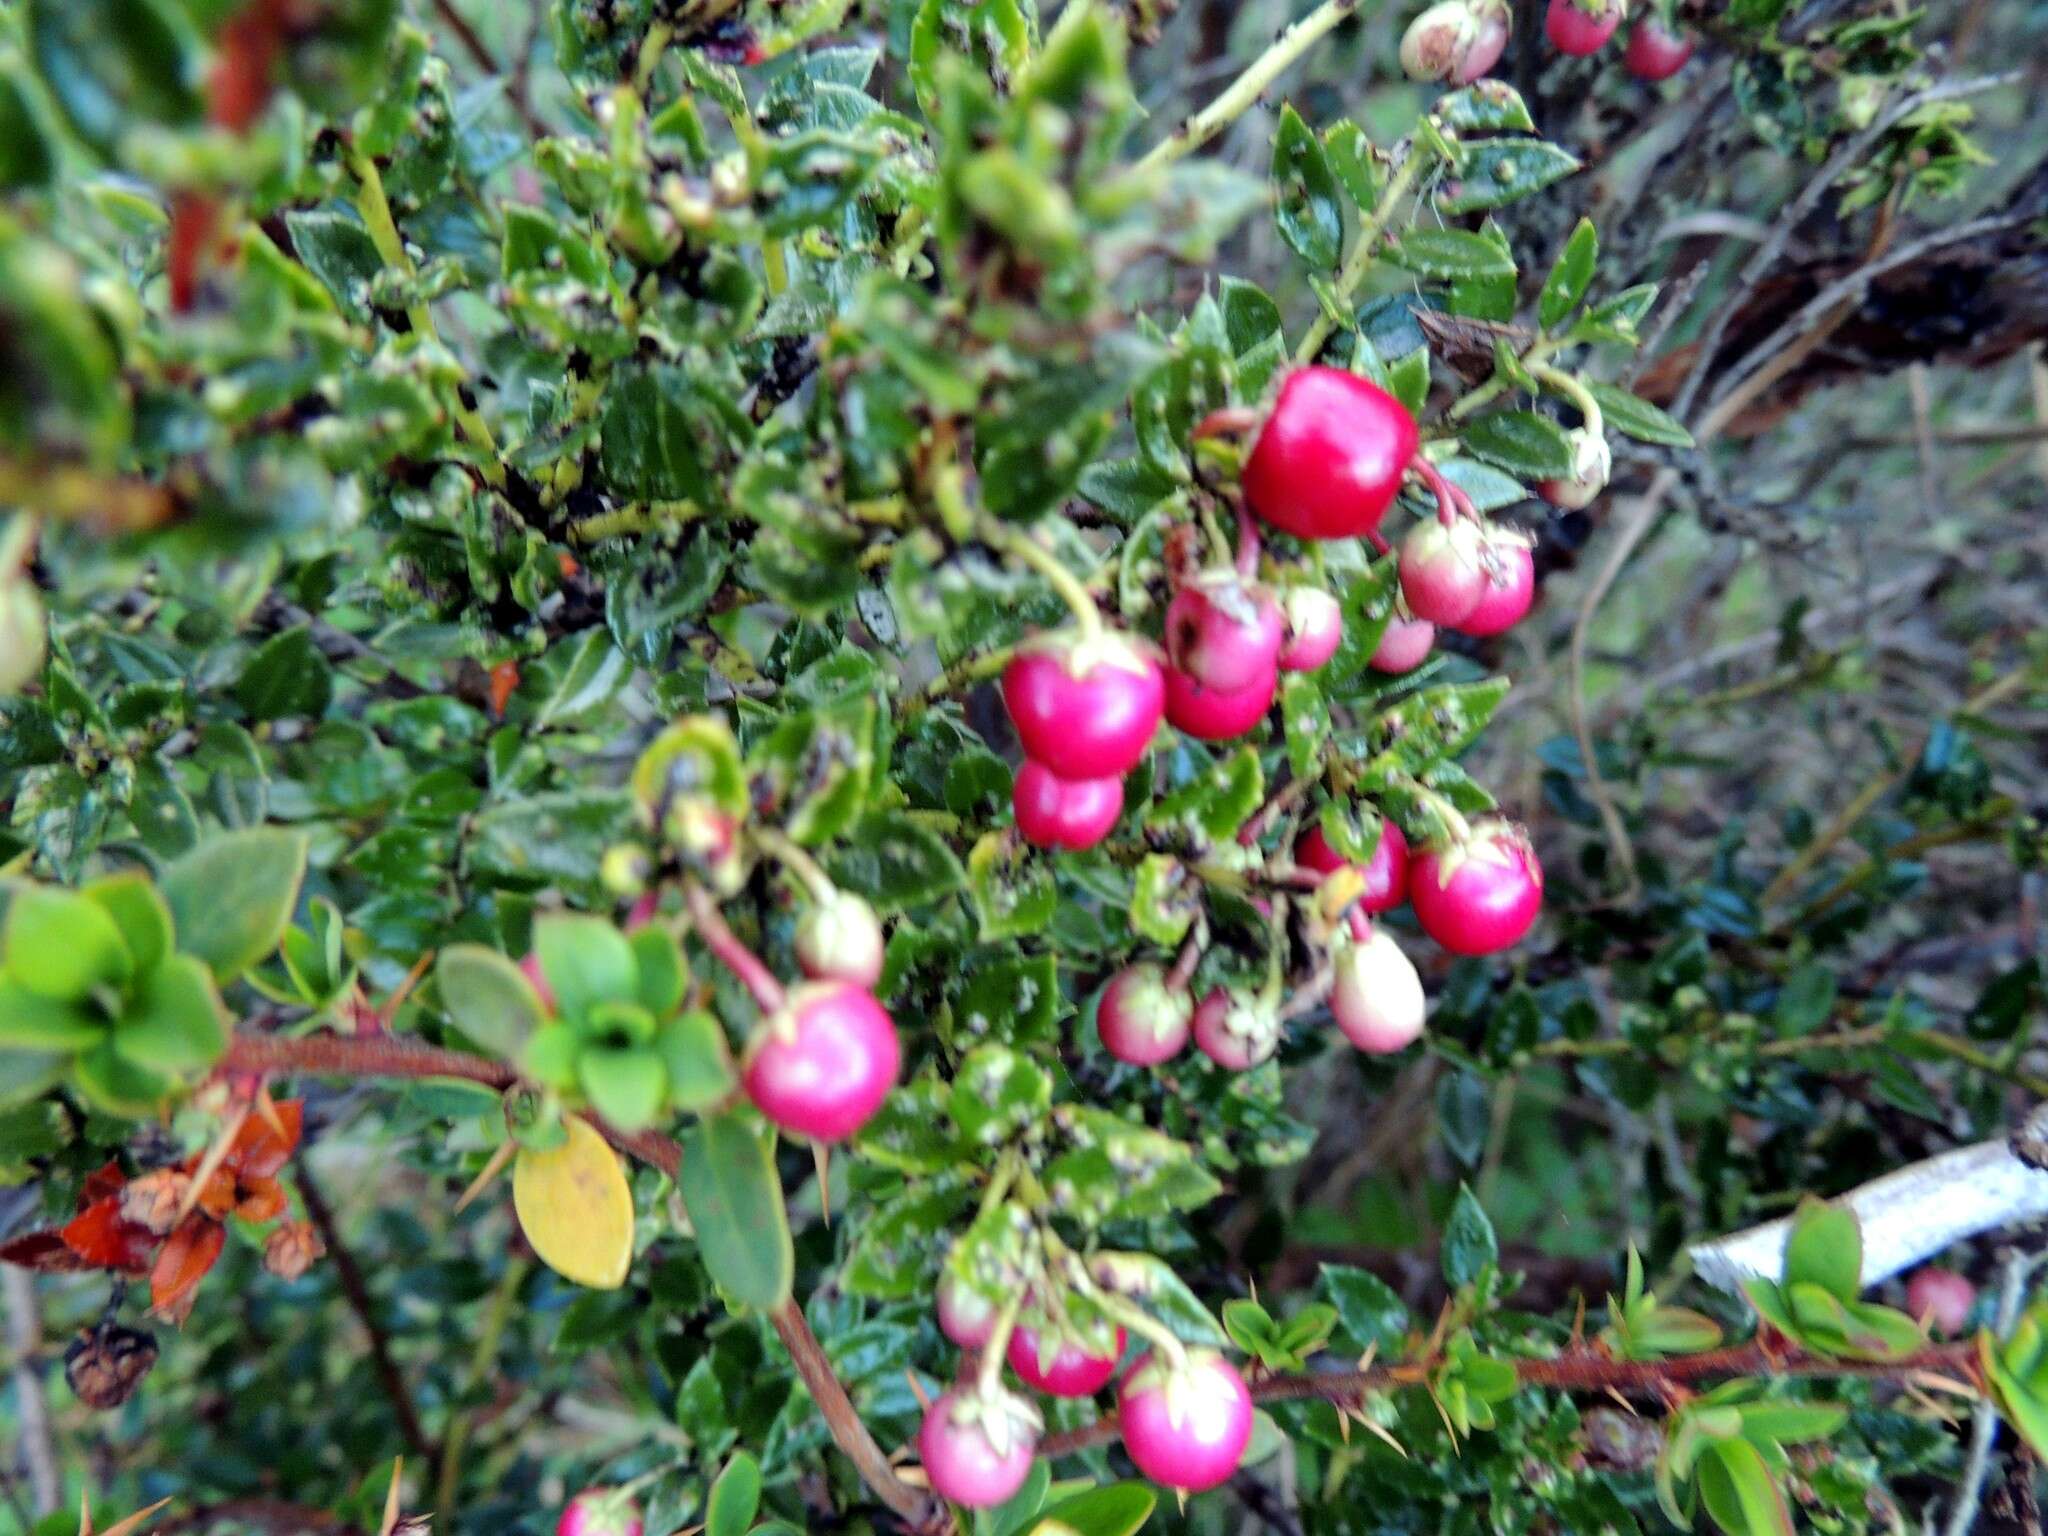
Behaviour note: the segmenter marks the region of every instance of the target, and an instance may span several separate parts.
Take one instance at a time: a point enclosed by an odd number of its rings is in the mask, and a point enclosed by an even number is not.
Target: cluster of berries
[[[1441,0],[1422,11],[1407,28],[1399,51],[1403,69],[1412,79],[1464,86],[1481,78],[1497,65],[1512,30],[1512,12],[1506,0]],[[1545,18],[1545,36],[1558,51],[1569,56],[1591,56],[1606,46],[1626,16],[1627,0],[1549,0]],[[1695,38],[1655,12],[1640,19],[1632,28],[1623,60],[1632,77],[1649,83],[1665,80],[1682,68],[1694,52]]]

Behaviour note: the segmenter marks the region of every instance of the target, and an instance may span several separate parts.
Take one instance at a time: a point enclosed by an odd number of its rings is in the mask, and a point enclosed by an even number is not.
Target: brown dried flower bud
[[[271,1232],[266,1241],[264,1253],[264,1266],[269,1273],[288,1281],[301,1278],[326,1251],[324,1241],[310,1222],[284,1222]]]
[[[120,1213],[123,1220],[141,1226],[158,1235],[167,1235],[176,1223],[190,1187],[189,1176],[174,1168],[159,1168],[141,1175],[122,1187]]]
[[[132,1396],[157,1361],[158,1347],[152,1335],[103,1320],[96,1327],[83,1331],[67,1350],[65,1358],[65,1377],[76,1397],[90,1408],[104,1410],[120,1406]]]

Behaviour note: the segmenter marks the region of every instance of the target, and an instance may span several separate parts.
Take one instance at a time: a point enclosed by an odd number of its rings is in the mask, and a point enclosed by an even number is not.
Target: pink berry
[[[1179,588],[1169,604],[1164,623],[1169,665],[1205,687],[1227,693],[1246,690],[1274,669],[1282,647],[1284,622],[1280,608],[1269,592],[1232,574],[1204,575]]]
[[[885,945],[880,922],[868,902],[847,892],[836,892],[812,902],[799,917],[793,943],[797,960],[807,977],[848,982],[871,990],[883,972]]]
[[[1070,1398],[1089,1397],[1103,1388],[1114,1374],[1126,1344],[1125,1330],[1116,1328],[1113,1346],[1108,1353],[1093,1353],[1078,1339],[1061,1335],[1049,1355],[1044,1349],[1044,1338],[1038,1330],[1021,1325],[1011,1333],[1006,1359],[1021,1381],[1035,1389],[1056,1397]]]
[[[1660,17],[1652,14],[1643,17],[1632,29],[1624,55],[1625,68],[1634,78],[1648,82],[1662,81],[1676,73],[1692,57],[1696,41],[1692,35],[1669,27]]]
[[[1314,671],[1326,664],[1338,649],[1343,636],[1342,609],[1335,597],[1320,588],[1297,586],[1288,590],[1282,605],[1286,628],[1286,639],[1277,659],[1278,668],[1287,671]]]
[[[1002,694],[1026,755],[1067,780],[1090,780],[1122,776],[1144,756],[1162,715],[1164,695],[1161,668],[1147,647],[1122,635],[1106,634],[1089,643],[1068,634],[1047,638],[1022,650],[1007,664],[1002,677]]]
[[[936,1289],[935,1308],[940,1329],[950,1341],[963,1350],[978,1350],[987,1344],[993,1333],[999,1309],[948,1271],[942,1276]]]
[[[1450,74],[1449,83],[1459,86],[1469,85],[1484,76],[1495,67],[1504,51],[1511,34],[1511,13],[1505,3],[1497,0],[1491,5],[1482,4],[1477,7],[1480,14],[1479,30],[1461,62]]]
[[[1486,74],[1497,62],[1510,34],[1510,14],[1504,0],[1441,0],[1418,15],[1405,32],[1399,53],[1403,69],[1412,79],[1466,86]]]
[[[918,1436],[919,1454],[932,1489],[946,1499],[971,1508],[992,1508],[1010,1499],[1026,1481],[1035,1455],[1042,1421],[1030,1404],[1001,1388],[986,1397],[969,1388],[957,1388],[938,1397],[927,1410]]]
[[[1487,955],[1514,945],[1529,931],[1541,907],[1543,876],[1525,831],[1493,817],[1473,825],[1467,837],[1441,848],[1425,848],[1413,857],[1410,868],[1409,898],[1422,929],[1447,950],[1460,955]]]
[[[558,1519],[555,1536],[641,1536],[643,1521],[639,1507],[630,1496],[615,1490],[592,1488],[579,1493],[565,1505]]]
[[[1227,1480],[1239,1468],[1250,1440],[1253,1424],[1253,1406],[1247,1386],[1238,1370],[1213,1350],[1190,1350],[1178,1369],[1148,1353],[1126,1377],[1118,1392],[1119,1425],[1126,1450],[1143,1475],[1163,1486],[1189,1492],[1207,1490]]]
[[[1185,990],[1170,989],[1158,965],[1139,963],[1120,970],[1105,987],[1097,1004],[1096,1027],[1105,1049],[1119,1060],[1135,1065],[1158,1065],[1178,1055],[1190,1037],[1192,1004]]]
[[[1356,905],[1366,913],[1377,914],[1394,909],[1406,899],[1409,876],[1410,852],[1404,833],[1391,819],[1382,818],[1382,833],[1371,859],[1361,869],[1365,888]],[[1293,852],[1296,864],[1323,874],[1333,873],[1347,862],[1326,839],[1319,824],[1302,834]]]
[[[1204,687],[1176,670],[1166,674],[1166,719],[1178,729],[1200,740],[1225,740],[1244,735],[1263,721],[1277,691],[1278,669],[1267,672],[1258,684],[1240,692],[1224,692]]]
[[[1276,1050],[1281,1028],[1275,1011],[1254,997],[1239,995],[1220,987],[1210,992],[1196,1007],[1191,1030],[1197,1047],[1219,1066],[1231,1071],[1244,1071],[1267,1060]]]
[[[1518,535],[1496,533],[1487,540],[1480,554],[1485,577],[1478,602],[1455,627],[1469,636],[1484,637],[1502,634],[1526,616],[1534,599],[1535,575],[1532,552],[1527,541]]]
[[[1976,1288],[1968,1279],[1952,1270],[1937,1266],[1926,1266],[1915,1272],[1908,1280],[1906,1290],[1906,1311],[1914,1318],[1930,1324],[1935,1331],[1951,1338],[1966,1332],[1970,1313],[1976,1298]]]
[[[1435,640],[1435,625],[1428,621],[1412,617],[1398,610],[1387,624],[1368,664],[1373,670],[1387,674],[1406,674],[1421,665],[1430,655]]]
[[[1435,624],[1455,625],[1466,617],[1481,598],[1487,577],[1481,562],[1482,531],[1478,522],[1460,517],[1447,524],[1434,517],[1418,523],[1403,540],[1399,555],[1399,575],[1403,599],[1412,614]]]
[[[1074,780],[1063,779],[1037,760],[1026,760],[1019,768],[1013,785],[1013,808],[1018,831],[1035,846],[1080,851],[1093,847],[1107,836],[1123,811],[1123,786],[1121,776]]]
[[[745,1053],[742,1079],[749,1098],[768,1120],[790,1133],[816,1141],[839,1142],[854,1134],[881,1106],[896,1082],[902,1052],[891,1017],[865,988],[836,980],[805,983],[791,991],[782,1009],[761,1024]]]
[[[1624,11],[1622,0],[1591,0],[1591,7],[1579,0],[1549,0],[1545,25],[1546,37],[1564,55],[1587,56],[1598,52],[1612,36],[1621,21]]]
[[[1359,537],[1375,531],[1399,488],[1404,471],[1420,440],[1415,421],[1397,399],[1371,382],[1343,369],[1315,366],[1298,369],[1288,376],[1243,468],[1242,489],[1254,513],[1271,525],[1305,540]]]
[[[1611,473],[1611,451],[1603,435],[1582,425],[1566,434],[1570,448],[1572,467],[1570,475],[1542,480],[1537,483],[1538,494],[1555,506],[1570,510],[1582,509],[1591,504],[1607,486]]]
[[[1342,1033],[1359,1049],[1373,1055],[1399,1051],[1422,1036],[1426,1015],[1426,1000],[1416,968],[1383,929],[1373,929],[1364,937],[1339,947],[1334,960],[1335,977],[1330,1000],[1331,1012]]]

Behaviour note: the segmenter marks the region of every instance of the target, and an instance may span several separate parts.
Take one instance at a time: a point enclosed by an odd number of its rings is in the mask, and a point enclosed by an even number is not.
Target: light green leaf
[[[6,960],[9,976],[29,993],[61,1002],[80,1002],[98,986],[119,986],[131,978],[135,965],[115,921],[103,907],[79,893],[31,884],[19,889],[8,908],[5,935]]]
[[[1547,277],[1539,298],[1539,321],[1545,330],[1553,329],[1578,305],[1593,276],[1598,256],[1598,235],[1590,219],[1582,218],[1567,241]]]
[[[583,914],[558,913],[541,917],[534,922],[534,943],[542,973],[554,994],[556,1009],[564,1019],[578,1020],[599,1002],[635,1000],[639,986],[635,953],[626,936],[607,920]]]
[[[747,1451],[737,1451],[713,1483],[707,1501],[703,1536],[745,1536],[758,1510],[762,1484],[760,1465]]]
[[[436,963],[436,981],[441,1003],[458,1029],[478,1046],[507,1061],[517,1061],[526,1041],[544,1022],[545,1012],[541,999],[518,966],[498,952],[475,944],[456,944],[441,950]]]
[[[203,844],[168,866],[160,885],[173,917],[178,951],[197,956],[209,965],[217,982],[225,985],[277,948],[295,907],[306,863],[308,843],[304,834],[260,827],[231,832]]]
[[[764,1140],[746,1121],[731,1113],[705,1117],[686,1135],[678,1184],[706,1266],[717,1286],[735,1303],[765,1311],[780,1305],[791,1296],[794,1263],[793,1248],[781,1186]]]
[[[131,1007],[118,1022],[113,1041],[125,1059],[149,1070],[175,1076],[192,1073],[217,1061],[228,1045],[224,1011],[210,973],[202,961],[190,955],[175,955],[139,982]]]

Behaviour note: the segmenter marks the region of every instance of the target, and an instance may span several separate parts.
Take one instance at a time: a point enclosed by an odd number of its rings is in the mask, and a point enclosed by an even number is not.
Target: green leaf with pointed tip
[[[1448,128],[1457,132],[1533,131],[1534,125],[1521,95],[1506,82],[1492,78],[1486,78],[1440,97],[1433,110]]]
[[[441,951],[436,963],[436,981],[441,1003],[458,1029],[478,1046],[507,1061],[517,1061],[530,1038],[546,1021],[542,1000],[518,966],[499,952],[475,944],[456,944]]]
[[[1441,1258],[1442,1270],[1447,1281],[1455,1287],[1473,1283],[1485,1269],[1494,1265],[1498,1258],[1498,1242],[1492,1224],[1469,1187],[1461,1185],[1443,1232]]]
[[[1758,1449],[1742,1439],[1717,1441],[1701,1459],[1695,1474],[1701,1500],[1709,1515],[1730,1536],[1793,1536],[1794,1528],[1783,1496]]]
[[[10,975],[0,974],[0,1048],[36,1051],[67,1052],[97,1043],[107,1032],[107,1021],[85,1003],[69,1002],[30,992]]]
[[[1773,1282],[1759,1278],[1742,1283],[1743,1293],[1760,1316],[1782,1332],[1795,1337],[1798,1332],[1798,1326],[1792,1315],[1789,1301],[1780,1287]]]
[[[26,991],[53,1000],[77,1003],[99,986],[120,986],[134,974],[134,963],[116,922],[101,906],[78,893],[39,885],[19,888],[8,909],[5,937],[7,974]]]
[[[1499,208],[1531,196],[1581,169],[1582,162],[1555,144],[1541,138],[1517,137],[1488,140],[1466,146],[1461,167],[1445,181],[1434,202],[1437,209],[1447,216]]]
[[[1061,1501],[1045,1510],[1039,1522],[1030,1529],[1030,1536],[1062,1536],[1069,1531],[1075,1536],[1134,1536],[1146,1524],[1156,1505],[1156,1496],[1150,1487],[1132,1481],[1092,1489]]]
[[[144,874],[129,872],[97,880],[83,887],[80,894],[99,905],[113,920],[134,963],[136,974],[152,972],[172,949],[172,916],[161,895]]]
[[[992,1146],[1039,1120],[1051,1103],[1051,1079],[1033,1060],[1002,1044],[987,1044],[974,1049],[961,1063],[949,1099],[949,1112],[961,1132],[969,1141]]]
[[[1829,1403],[1767,1401],[1743,1405],[1740,1409],[1744,1437],[1779,1444],[1791,1444],[1823,1439],[1831,1435],[1847,1421],[1849,1414],[1845,1406]]]
[[[170,1095],[174,1085],[162,1076],[126,1059],[116,1051],[111,1038],[77,1056],[74,1068],[75,1082],[89,1102],[108,1113],[137,1119],[154,1113]]]
[[[127,1061],[153,1071],[179,1077],[213,1065],[227,1048],[227,1033],[221,1001],[209,970],[197,957],[176,954],[138,982],[131,1004],[115,1027],[114,1046]]]
[[[538,918],[534,924],[534,943],[541,970],[554,996],[557,1011],[564,1019],[576,1021],[601,1002],[634,1000],[638,990],[637,963],[632,945],[612,923],[589,915],[561,913]]]
[[[1582,218],[1560,252],[1545,282],[1539,298],[1539,322],[1545,330],[1552,329],[1568,316],[1581,300],[1594,274],[1598,255],[1598,235],[1592,220]]]
[[[746,1121],[730,1113],[703,1118],[686,1136],[678,1184],[707,1270],[720,1289],[736,1303],[766,1311],[789,1299],[793,1282],[793,1249],[780,1182],[764,1140]]]
[[[1482,278],[1512,278],[1516,270],[1512,259],[1490,240],[1468,231],[1424,228],[1409,232],[1390,255],[1399,265],[1422,276],[1442,280]]]
[[[1631,1329],[1631,1342],[1639,1348],[1659,1354],[1691,1354],[1713,1349],[1721,1342],[1723,1331],[1718,1323],[1701,1313],[1687,1308],[1657,1306],[1635,1320]]]
[[[695,1113],[712,1106],[731,1092],[735,1079],[729,1048],[723,1029],[711,1012],[693,1009],[662,1022],[653,1047],[660,1054],[667,1074],[669,1103],[681,1111]]]
[[[173,862],[164,873],[160,886],[173,918],[177,950],[204,960],[223,986],[278,948],[297,901],[309,846],[304,834],[273,828],[256,827],[228,833],[202,844]]]
[[[1801,1204],[1785,1246],[1783,1278],[1787,1288],[1802,1282],[1813,1284],[1844,1302],[1853,1300],[1859,1290],[1862,1261],[1862,1240],[1859,1220],[1851,1208],[1809,1199]]]
[[[620,1130],[639,1130],[653,1123],[667,1094],[666,1072],[661,1055],[653,1049],[585,1046],[578,1057],[578,1074],[583,1090],[598,1113]]]
[[[734,1454],[713,1483],[707,1500],[703,1536],[745,1536],[758,1510],[762,1484],[760,1465],[746,1450]]]
[[[1284,105],[1274,139],[1270,175],[1276,191],[1275,216],[1283,240],[1313,269],[1326,272],[1335,268],[1341,254],[1343,223],[1335,175],[1324,146],[1291,105]]]
[[[683,953],[673,934],[657,924],[644,924],[627,936],[637,965],[637,1000],[658,1019],[665,1018],[681,1005],[688,986],[689,972]]]
[[[1680,422],[1659,407],[1629,392],[1610,385],[1589,382],[1588,388],[1601,408],[1607,426],[1637,440],[1670,447],[1687,448],[1695,446],[1695,438]]]
[[[1462,434],[1465,447],[1473,454],[1527,481],[1570,475],[1572,467],[1572,449],[1562,428],[1548,418],[1529,411],[1510,409],[1481,416],[1466,424]]]

